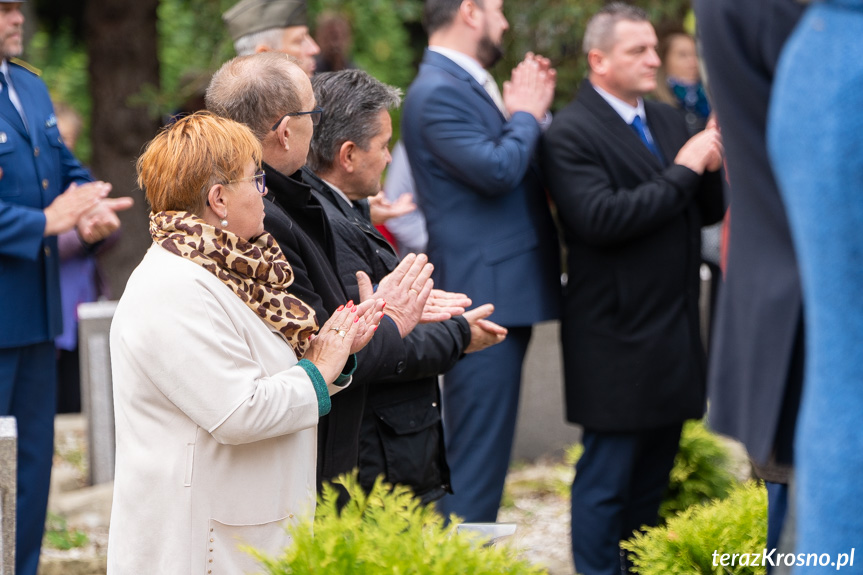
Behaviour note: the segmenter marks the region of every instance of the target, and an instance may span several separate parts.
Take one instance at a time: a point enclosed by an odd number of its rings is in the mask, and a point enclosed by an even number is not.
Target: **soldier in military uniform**
[[[16,575],[36,575],[46,513],[52,457],[56,382],[53,338],[61,332],[61,308],[56,235],[75,228],[85,245],[94,245],[120,226],[115,212],[132,206],[131,198],[107,199],[111,185],[95,181],[65,146],[61,139],[49,94],[37,71],[13,57],[21,55],[23,17],[19,2],[0,1],[0,416],[15,416],[18,429],[16,555]]]
[[[320,53],[320,48],[311,36],[307,24],[306,0],[242,0],[222,15],[223,19],[232,37],[237,55],[242,56],[264,51],[282,52],[297,58],[300,66],[309,77],[313,76],[316,67],[315,56]]]

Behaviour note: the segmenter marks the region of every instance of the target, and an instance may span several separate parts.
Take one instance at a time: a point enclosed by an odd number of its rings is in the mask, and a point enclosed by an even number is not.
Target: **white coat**
[[[301,367],[291,347],[217,278],[197,264],[153,245],[132,275],[117,308],[110,333],[117,443],[116,469],[108,554],[109,575],[232,574],[260,571],[253,559],[237,547],[245,544],[274,555],[291,542],[283,526],[314,513],[316,438],[318,402],[312,381]],[[329,385],[330,395],[342,388]]]

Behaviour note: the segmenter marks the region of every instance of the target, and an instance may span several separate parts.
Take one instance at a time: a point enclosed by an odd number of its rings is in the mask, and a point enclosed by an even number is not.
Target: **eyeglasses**
[[[271,131],[275,131],[283,120],[287,117],[307,115],[310,115],[312,120],[313,126],[317,126],[320,122],[322,115],[323,109],[318,106],[314,110],[308,111],[288,113],[284,115],[272,126]]]
[[[264,170],[260,170],[253,175],[248,177],[236,179],[225,183],[230,184],[248,180],[254,179],[257,191],[262,195],[266,193],[265,174]]]

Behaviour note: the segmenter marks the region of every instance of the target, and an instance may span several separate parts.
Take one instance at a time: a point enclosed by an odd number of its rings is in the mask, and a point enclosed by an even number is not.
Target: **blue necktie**
[[[656,145],[648,137],[645,127],[639,115],[636,115],[630,125],[649,150],[660,162],[663,166],[665,164],[663,156]]]
[[[13,123],[17,129],[27,136],[28,132],[20,114],[13,104],[10,98],[8,82],[4,73],[0,71],[0,85],[2,85],[2,93],[0,93],[0,110],[9,122]]]

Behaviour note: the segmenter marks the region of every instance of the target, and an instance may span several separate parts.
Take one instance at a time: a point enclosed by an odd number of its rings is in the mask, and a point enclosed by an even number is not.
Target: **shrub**
[[[763,486],[754,482],[749,482],[735,488],[726,499],[694,506],[669,519],[666,525],[648,529],[643,533],[638,533],[631,539],[620,545],[630,553],[635,572],[641,575],[695,575],[699,574],[734,575],[760,575],[764,573],[761,554],[766,545],[766,522],[767,502],[766,491]],[[713,565],[715,551],[720,556],[725,553],[758,554],[757,566],[731,566]],[[746,561],[738,562],[755,563],[750,556]]]
[[[281,575],[314,573],[320,575],[370,575],[387,574],[410,575],[447,575],[455,573],[470,573],[474,575],[539,575],[546,572],[515,556],[517,551],[507,546],[484,546],[478,541],[463,534],[455,535],[455,519],[447,528],[442,517],[430,506],[422,506],[408,488],[400,486],[391,487],[378,480],[368,495],[360,488],[355,476],[341,476],[334,482],[345,487],[351,499],[340,512],[337,507],[338,491],[330,485],[325,486],[313,521],[306,520],[288,528],[295,541],[279,558],[271,558],[251,549],[252,554],[260,561],[269,575]]]
[[[726,497],[737,482],[730,469],[730,457],[728,451],[719,438],[705,427],[703,421],[691,420],[685,423],[682,431],[679,450],[670,475],[667,493],[659,511],[660,517],[666,520],[693,505],[715,499],[722,499]]]

